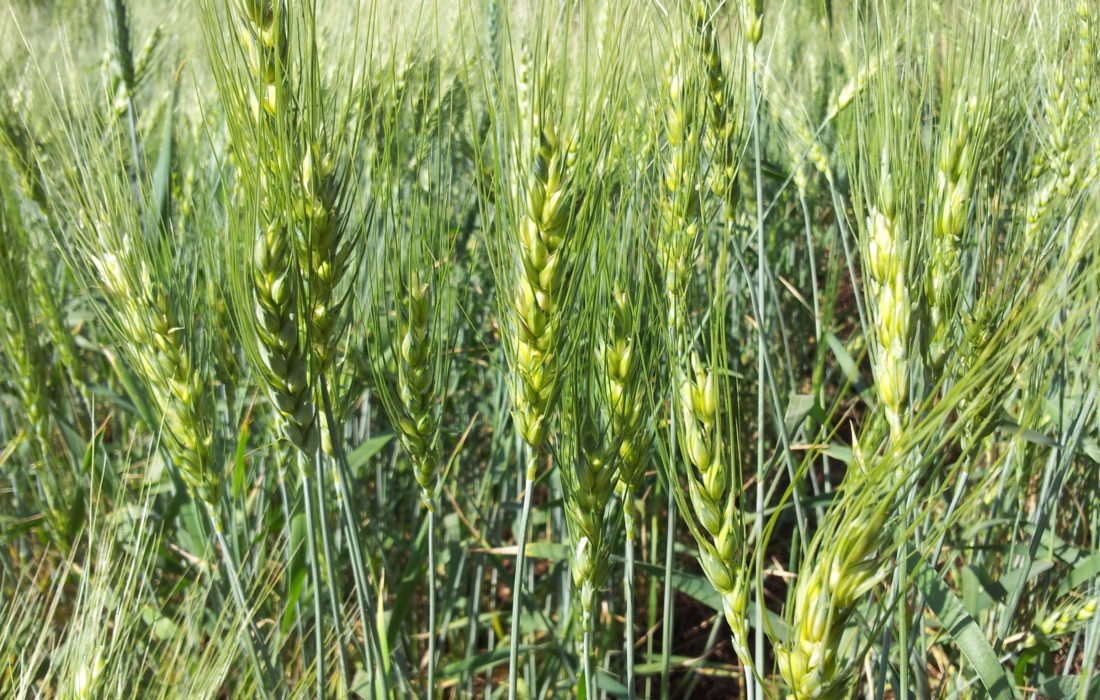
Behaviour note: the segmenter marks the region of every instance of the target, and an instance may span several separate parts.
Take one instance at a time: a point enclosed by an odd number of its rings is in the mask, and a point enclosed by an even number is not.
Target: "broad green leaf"
[[[824,337],[829,347],[836,358],[841,370],[845,376],[857,390],[857,391],[862,394],[870,389],[867,385],[855,362],[839,339],[831,333],[825,333]]]
[[[246,473],[246,459],[245,459],[250,431],[248,422],[246,421],[241,426],[235,454],[232,484],[232,491],[234,498],[240,498],[244,488]]]
[[[1090,582],[1100,576],[1100,552],[1097,552],[1078,561],[1072,571],[1062,579],[1055,593],[1055,598],[1060,598],[1083,584]]]
[[[916,573],[916,584],[945,630],[967,660],[974,668],[992,700],[1007,700],[1019,697],[1018,692],[979,625],[967,612],[962,603],[940,575],[923,558],[917,555],[912,558]]]
[[[354,475],[358,475],[364,466],[375,456],[383,450],[386,446],[395,436],[392,432],[375,436],[366,441],[353,450],[348,456],[348,468]]]

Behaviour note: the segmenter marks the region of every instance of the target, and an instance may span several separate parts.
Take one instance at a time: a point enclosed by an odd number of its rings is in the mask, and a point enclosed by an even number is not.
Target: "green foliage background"
[[[355,2],[2,0],[0,33],[0,697],[914,697],[1096,697],[1100,634],[1100,425],[1096,408],[1100,338],[1100,12],[1087,0],[827,1]]]

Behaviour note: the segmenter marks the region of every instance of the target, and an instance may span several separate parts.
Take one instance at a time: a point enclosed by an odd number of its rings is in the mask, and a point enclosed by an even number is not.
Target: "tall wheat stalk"
[[[351,271],[356,237],[349,200],[356,184],[349,167],[360,130],[354,126],[345,134],[346,110],[356,110],[357,100],[328,90],[321,73],[316,21],[312,8],[285,3],[248,0],[226,10],[207,6],[208,40],[218,86],[230,117],[228,125],[238,164],[238,183],[247,206],[231,228],[236,238],[230,251],[233,256],[249,250],[251,258],[240,261],[233,289],[247,355],[254,370],[265,382],[281,433],[296,462],[310,535],[307,539],[314,594],[316,685],[317,696],[325,695],[325,662],[322,602],[323,585],[333,608],[342,677],[350,676],[344,648],[344,633],[333,575],[319,447],[332,456],[339,448],[332,444],[335,416],[331,412],[333,398],[327,390],[326,375],[338,347],[336,340],[346,320],[344,281]],[[357,543],[358,537],[339,473],[335,475],[347,538]],[[368,638],[373,638],[364,576],[356,575],[356,592]],[[235,33],[235,42],[220,34],[222,21]],[[368,666],[376,652],[377,642],[369,642],[366,651]],[[329,573],[324,579],[320,574],[321,547]],[[337,89],[355,91],[352,85],[340,84]]]
[[[524,473],[523,502],[518,526],[516,570],[512,618],[509,696],[515,698],[515,675],[518,656],[520,605],[526,555],[526,540],[533,485],[538,473],[539,452],[546,441],[560,385],[562,343],[560,310],[563,277],[570,262],[566,259],[571,209],[570,155],[551,122],[544,116],[535,122],[539,137],[526,188],[526,210],[518,224],[516,278],[512,286],[516,294],[510,314],[512,338],[507,347],[513,375],[511,386],[514,422],[527,447],[527,458]]]
[[[753,0],[364,2],[204,1],[200,15],[164,2],[43,3],[9,0],[0,27],[0,655],[0,696],[261,696],[506,694],[516,697],[564,694],[645,696],[936,697],[1091,697],[1100,642],[1094,574],[1100,518],[1096,433],[1100,217],[1098,12],[1086,0],[939,2],[764,3]],[[727,674],[718,644],[739,656]]]
[[[129,161],[137,133],[119,134],[101,114],[90,113],[77,123],[58,115],[59,125],[73,154],[84,153],[86,160],[73,160],[68,166],[62,210],[67,220],[75,223],[72,241],[64,241],[64,231],[53,231],[83,287],[100,295],[95,312],[113,340],[115,372],[136,375],[139,390],[152,411],[142,415],[173,470],[201,509],[221,563],[226,584],[241,616],[242,644],[248,652],[260,694],[267,697],[278,692],[267,644],[254,622],[253,611],[244,592],[234,551],[226,537],[228,506],[224,497],[223,461],[209,359],[205,351],[209,331],[194,319],[202,318],[205,300],[191,278],[173,276],[172,269],[192,266],[201,254],[201,239],[189,244],[176,236],[165,217],[149,217],[152,185]]]
[[[378,189],[394,194],[377,214],[374,236],[369,244],[377,257],[368,265],[369,344],[377,394],[409,458],[428,526],[428,638],[426,696],[436,695],[436,666],[438,630],[436,532],[443,469],[441,416],[444,410],[453,357],[448,344],[453,334],[458,298],[452,279],[453,251],[445,223],[452,214],[453,175],[448,170],[454,155],[442,137],[462,112],[447,98],[448,91],[461,89],[455,84],[449,84],[429,66],[410,66],[407,92],[388,105],[382,118],[395,133],[405,117],[417,123],[407,136],[391,136],[376,161]]]

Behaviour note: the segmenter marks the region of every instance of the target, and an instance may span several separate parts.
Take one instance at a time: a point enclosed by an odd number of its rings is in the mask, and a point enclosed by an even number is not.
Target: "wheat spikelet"
[[[869,241],[867,251],[868,286],[876,314],[875,338],[876,350],[873,362],[876,389],[885,412],[892,436],[896,438],[900,433],[902,425],[902,413],[908,397],[908,352],[910,308],[908,288],[905,277],[904,246],[902,235],[897,222],[893,187],[887,163],[884,158],[877,206],[871,210],[867,224]]]
[[[794,623],[790,630],[791,638],[776,648],[780,672],[792,691],[789,697],[795,700],[840,700],[848,696],[848,686],[851,675],[856,669],[846,655],[842,638],[858,603],[885,577],[889,569],[878,565],[874,555],[882,546],[887,509],[881,506],[864,514],[858,506],[844,516],[833,541],[803,563],[803,572],[796,581],[791,616]]]
[[[744,38],[752,50],[758,45],[762,37],[763,27],[763,0],[740,0],[738,6]]]
[[[698,158],[702,125],[697,122],[697,92],[693,82],[687,82],[678,74],[673,74],[667,84],[668,103],[664,119],[667,151],[664,169],[662,196],[658,203],[660,226],[657,238],[657,254],[659,266],[663,272],[669,327],[673,333],[682,326],[686,293],[691,271],[691,253],[700,229],[700,200],[698,188]]]
[[[550,123],[541,125],[539,148],[534,157],[526,195],[526,211],[519,223],[519,261],[513,306],[514,336],[512,344],[513,376],[513,418],[520,434],[532,449],[538,449],[546,439],[551,403],[559,385],[561,342],[561,321],[559,308],[562,278],[564,273],[563,249],[568,233],[567,224],[572,204],[569,187],[571,157]]]
[[[643,388],[645,380],[642,354],[648,350],[639,341],[640,327],[632,321],[638,314],[625,290],[617,289],[613,291],[608,336],[601,344],[600,353],[605,376],[602,384],[604,405],[610,417],[610,437],[618,443],[618,462],[616,490],[622,499],[626,538],[635,538],[635,495],[640,485],[649,456],[650,436],[645,426],[646,416]]]
[[[400,414],[396,420],[402,442],[413,463],[414,474],[422,494],[422,500],[429,509],[434,509],[436,482],[439,459],[439,431],[438,418],[432,406],[436,397],[435,372],[430,361],[433,348],[430,336],[430,291],[428,283],[423,283],[414,269],[406,286],[399,320],[397,342],[397,394],[400,404]]]
[[[752,656],[749,650],[747,621],[748,582],[742,569],[744,558],[744,533],[739,501],[740,487],[740,469],[732,462],[738,458],[723,441],[719,412],[719,381],[714,370],[705,366],[697,353],[691,353],[690,370],[681,380],[677,405],[680,447],[688,466],[687,481],[689,525],[699,547],[699,561],[707,578],[721,597],[724,615],[731,629],[735,651],[746,666],[752,668]]]

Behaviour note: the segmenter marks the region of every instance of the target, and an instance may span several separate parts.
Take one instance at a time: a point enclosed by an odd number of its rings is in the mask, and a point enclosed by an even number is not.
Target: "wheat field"
[[[1100,694],[1100,9],[1090,0],[197,0],[0,0],[0,698],[475,698],[1094,699]]]

